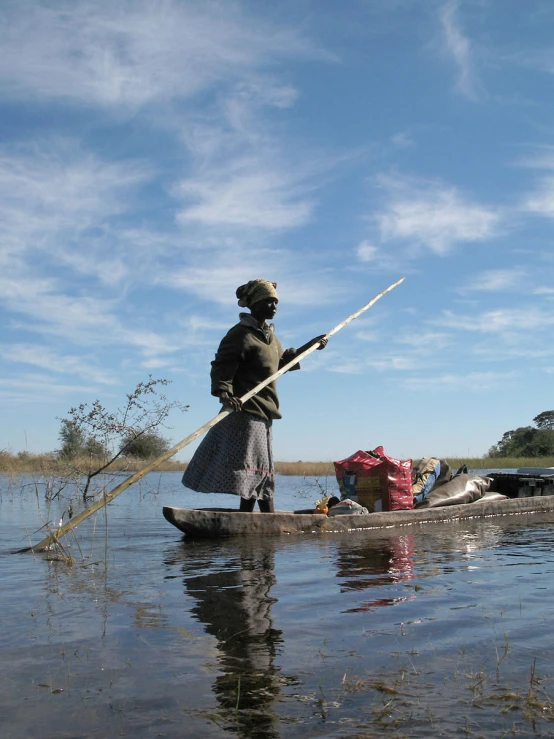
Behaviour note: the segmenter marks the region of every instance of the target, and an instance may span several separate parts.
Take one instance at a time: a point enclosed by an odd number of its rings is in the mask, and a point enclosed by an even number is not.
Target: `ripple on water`
[[[59,501],[49,510],[35,495],[10,493],[0,496],[2,537],[5,549],[0,557],[3,616],[0,644],[3,669],[0,675],[0,707],[5,737],[76,737],[128,735],[136,737],[227,736],[229,732],[244,737],[399,736],[419,737],[469,735],[499,737],[512,730],[518,735],[550,736],[552,709],[551,583],[554,566],[553,516],[523,516],[332,535],[273,538],[256,537],[224,541],[185,541],[161,516],[162,505],[201,505],[210,500],[181,490],[178,475],[169,473],[122,495],[109,507],[107,521],[103,514],[79,528],[70,548],[77,561],[73,566],[30,555],[7,555],[5,550],[26,544],[26,528],[36,531],[46,516],[59,517],[66,503]],[[281,507],[306,507],[304,480],[279,478]]]

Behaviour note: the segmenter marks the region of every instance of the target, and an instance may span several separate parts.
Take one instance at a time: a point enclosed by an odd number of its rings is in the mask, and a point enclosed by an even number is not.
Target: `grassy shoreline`
[[[95,461],[91,462],[87,458],[68,461],[59,459],[49,454],[31,454],[24,452],[14,454],[7,452],[0,452],[0,474],[8,475],[37,474],[44,476],[73,476],[77,474],[85,474],[90,468],[95,469],[100,465]],[[520,467],[554,467],[554,457],[534,458],[487,458],[449,457],[445,459],[454,470],[465,464],[470,470],[505,469],[516,469]],[[334,476],[333,461],[276,461],[275,468],[277,473],[283,475],[310,477]],[[108,468],[107,472],[132,473],[146,466],[147,461],[132,459],[120,459]],[[187,467],[187,462],[168,460],[155,469],[158,471],[183,471]]]

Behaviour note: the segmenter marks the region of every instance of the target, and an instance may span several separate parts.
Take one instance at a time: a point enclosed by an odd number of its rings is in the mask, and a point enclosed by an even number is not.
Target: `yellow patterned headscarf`
[[[250,307],[260,300],[271,298],[278,300],[278,296],[276,291],[277,283],[271,282],[261,279],[254,279],[236,289],[236,296],[240,307]]]

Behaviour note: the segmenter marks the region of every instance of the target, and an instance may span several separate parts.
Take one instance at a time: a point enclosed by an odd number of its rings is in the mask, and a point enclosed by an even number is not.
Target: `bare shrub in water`
[[[91,404],[85,403],[70,409],[68,419],[62,419],[62,430],[59,436],[71,446],[70,451],[88,452],[87,464],[82,468],[76,464],[78,457],[65,453],[63,447],[59,454],[60,458],[66,457],[70,465],[70,474],[76,477],[83,476],[85,480],[82,492],[83,499],[88,498],[91,482],[96,476],[113,468],[114,463],[124,457],[142,437],[159,437],[156,430],[164,426],[171,411],[175,409],[185,411],[188,407],[176,401],[169,401],[161,389],[171,383],[167,379],[154,379],[150,375],[147,382],[139,382],[132,393],[127,394],[125,403],[114,411],[109,410],[97,399]],[[129,468],[130,460],[126,460],[124,470]]]

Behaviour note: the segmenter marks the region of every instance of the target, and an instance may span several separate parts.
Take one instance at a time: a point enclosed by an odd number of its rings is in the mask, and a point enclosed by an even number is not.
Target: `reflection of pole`
[[[129,477],[95,503],[70,520],[36,545],[18,551],[22,552],[34,550],[39,551],[47,548],[53,543],[57,541],[87,518],[110,502],[122,492],[140,479],[159,465],[173,456],[179,451],[217,424],[233,411],[225,408],[216,416],[194,432],[140,470]],[[261,382],[240,398],[243,403],[255,396],[261,390],[318,348],[320,343],[316,342],[275,373]],[[339,324],[326,334],[325,338],[331,337],[368,309],[382,297],[404,281],[404,276],[381,292],[358,310]]]

